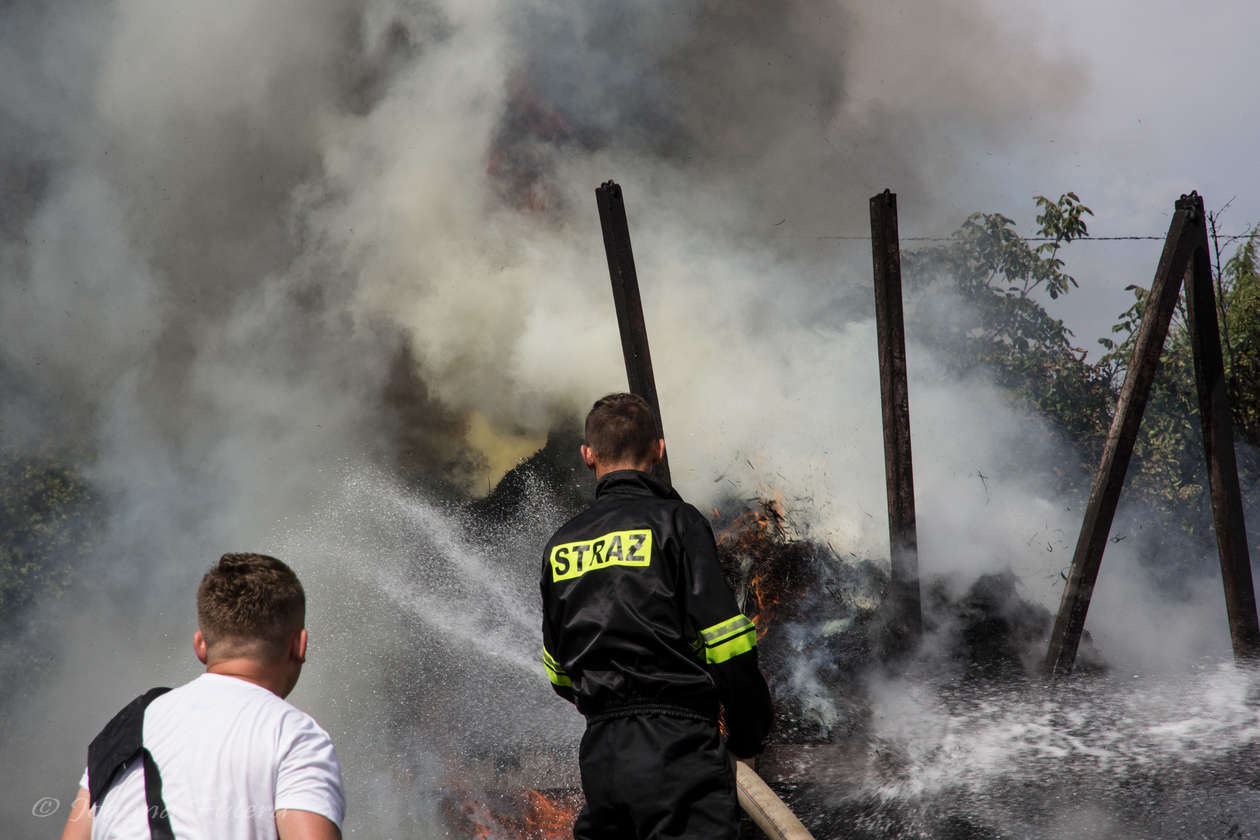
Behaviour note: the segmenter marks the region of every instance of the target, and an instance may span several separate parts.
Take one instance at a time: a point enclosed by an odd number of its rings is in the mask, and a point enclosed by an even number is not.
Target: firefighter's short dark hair
[[[250,655],[273,660],[282,656],[293,634],[305,625],[305,598],[302,586],[296,575],[285,563],[271,556],[252,553],[230,553],[224,555],[203,577],[197,592],[197,610],[200,629],[207,645],[217,658]]]
[[[640,396],[628,393],[612,393],[596,401],[587,416],[585,423],[585,440],[598,459],[606,463],[629,462],[641,463],[651,459],[659,436],[656,417],[649,403]]]

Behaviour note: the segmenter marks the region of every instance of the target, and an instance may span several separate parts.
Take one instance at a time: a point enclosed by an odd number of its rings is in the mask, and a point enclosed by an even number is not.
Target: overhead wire
[[[1070,240],[1062,240],[1064,244],[1080,242],[1133,241],[1164,241],[1167,235],[1117,235],[1115,236],[1087,236],[1075,237]],[[787,235],[783,238],[802,238],[820,240],[855,241],[871,241],[871,236],[845,235]],[[957,236],[900,236],[899,242],[927,242],[946,243],[960,241]],[[1237,240],[1255,237],[1260,238],[1260,232],[1251,232],[1234,235],[1219,235],[1220,242],[1227,244]],[[1053,237],[1029,237],[1021,236],[1017,239],[1026,242],[1053,242],[1060,241]]]

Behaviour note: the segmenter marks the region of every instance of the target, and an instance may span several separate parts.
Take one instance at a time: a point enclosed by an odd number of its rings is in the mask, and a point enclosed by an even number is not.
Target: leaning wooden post
[[[1194,250],[1193,224],[1202,222],[1202,203],[1183,195],[1176,207],[1146,306],[1089,500],[1047,654],[1046,669],[1051,677],[1066,675],[1072,670],[1101,561],[1150,390],[1182,282]]]
[[[596,188],[596,194],[630,392],[645,398],[656,414],[659,435],[664,437],[659,403],[654,378],[647,335],[621,187],[611,180]],[[668,485],[671,481],[667,455],[654,470],[654,475]]]
[[[1186,292],[1189,332],[1193,349],[1197,389],[1217,542],[1233,651],[1237,662],[1255,659],[1260,653],[1260,632],[1232,432],[1232,419],[1228,398],[1202,199],[1193,193],[1197,217],[1191,236],[1194,246]]]
[[[892,597],[898,620],[911,639],[918,637],[922,626],[917,550],[917,541],[909,414],[896,197],[890,190],[870,198],[875,298],[890,541]]]

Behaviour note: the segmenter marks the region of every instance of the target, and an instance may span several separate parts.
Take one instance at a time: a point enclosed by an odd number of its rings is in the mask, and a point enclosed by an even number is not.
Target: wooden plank
[[[886,190],[870,199],[874,281],[890,543],[892,595],[896,618],[904,632],[912,639],[920,635],[922,627],[908,394],[896,195]]]
[[[621,187],[611,180],[595,189],[630,392],[643,397],[651,406],[656,415],[659,435],[664,438],[663,425],[653,371],[647,334]],[[668,485],[671,481],[667,453],[652,474]]]
[[[1146,404],[1184,276],[1194,249],[1192,229],[1198,211],[1191,197],[1183,196],[1177,203],[1137,336],[1136,342],[1089,499],[1047,654],[1045,669],[1051,677],[1063,676],[1071,672],[1106,544]]]

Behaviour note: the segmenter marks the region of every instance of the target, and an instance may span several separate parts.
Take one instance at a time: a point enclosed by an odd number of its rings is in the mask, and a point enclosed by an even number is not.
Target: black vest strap
[[[90,805],[94,807],[100,804],[124,767],[138,757],[143,757],[146,799],[151,836],[156,840],[174,840],[161,792],[162,786],[160,774],[154,760],[142,743],[144,711],[154,699],[170,690],[166,687],[152,688],[118,712],[90,744],[88,752],[88,766]]]
[[[144,767],[145,791],[150,833],[152,840],[175,840],[167,811],[162,795],[162,782],[160,773],[149,751],[141,746]]]

